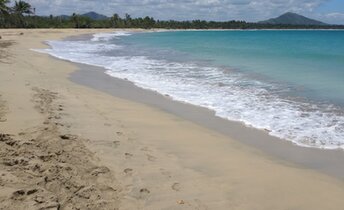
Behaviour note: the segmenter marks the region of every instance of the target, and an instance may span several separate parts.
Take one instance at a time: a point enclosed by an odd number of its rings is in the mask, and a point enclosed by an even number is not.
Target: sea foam
[[[102,33],[94,34],[92,39],[90,40],[93,41],[97,42],[102,41],[108,41],[117,37],[124,36],[130,36],[130,33],[123,31],[117,31],[119,32],[107,33]]]
[[[124,32],[115,32],[108,34],[96,34],[91,40],[79,41],[48,41],[52,49],[39,50],[58,58],[105,68],[108,75],[119,78],[130,80],[140,87],[156,91],[162,94],[167,94],[175,100],[181,101],[208,108],[215,111],[217,116],[230,120],[242,122],[246,125],[267,131],[271,135],[291,141],[300,146],[327,149],[344,149],[344,115],[341,109],[330,104],[320,104],[304,101],[298,101],[291,97],[281,97],[281,93],[288,90],[284,87],[256,80],[247,77],[242,73],[211,66],[202,66],[195,63],[172,62],[167,60],[150,58],[146,56],[110,56],[103,52],[114,50],[120,50],[124,47],[116,44],[111,40],[131,34]]]

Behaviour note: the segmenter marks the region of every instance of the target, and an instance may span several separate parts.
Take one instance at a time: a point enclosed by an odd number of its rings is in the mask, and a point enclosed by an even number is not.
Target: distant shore
[[[99,69],[55,59],[47,55],[32,51],[30,49],[46,48],[44,40],[54,40],[78,35],[114,31],[112,30],[70,30],[57,29],[19,30],[0,30],[1,39],[0,44],[5,43],[6,56],[0,56],[0,131],[0,163],[1,184],[0,197],[0,208],[11,209],[34,209],[52,207],[57,209],[70,208],[93,209],[266,209],[328,209],[339,210],[344,204],[344,184],[342,175],[336,176],[336,171],[328,172],[328,161],[343,157],[341,153],[332,152],[302,148],[302,152],[298,152],[295,146],[271,139],[263,132],[252,131],[237,123],[226,123],[206,110],[172,101],[160,95],[134,87],[129,82],[108,77]],[[315,158],[324,156],[330,154],[323,163],[304,163],[292,160],[306,160],[309,154]],[[266,141],[277,142],[265,151]]]

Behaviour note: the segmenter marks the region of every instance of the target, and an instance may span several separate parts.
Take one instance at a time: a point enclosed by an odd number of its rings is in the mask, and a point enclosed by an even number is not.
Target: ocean
[[[327,149],[344,149],[344,31],[326,30],[260,30],[258,31],[175,31],[143,32],[130,33],[126,32],[119,32],[95,34],[92,38],[81,40],[47,41],[51,49],[39,50],[64,60],[97,66],[105,68],[109,76],[125,79],[133,82],[139,87],[156,91],[165,95],[169,95],[172,99],[208,108],[215,111],[217,116],[233,121],[239,121],[248,126],[264,130],[271,135],[294,143],[300,146]]]

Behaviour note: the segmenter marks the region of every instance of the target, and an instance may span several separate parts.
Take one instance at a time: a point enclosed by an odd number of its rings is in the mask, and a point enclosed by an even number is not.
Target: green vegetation
[[[80,15],[75,13],[70,16],[55,16],[51,15],[47,17],[40,16],[36,16],[34,10],[31,5],[26,2],[21,0],[15,1],[13,7],[9,6],[11,0],[0,0],[0,28],[141,28],[148,29],[152,28],[175,29],[344,29],[344,25],[296,25],[280,24],[258,23],[250,23],[243,21],[226,21],[222,22],[197,20],[189,21],[176,21],[172,20],[166,21],[155,20],[154,18],[148,16],[143,18],[132,18],[128,13],[122,18],[117,13],[108,18],[95,18],[85,15]]]
[[[9,11],[9,7],[8,9],[7,5],[9,2],[9,0],[0,0],[0,27],[4,27],[8,21]]]

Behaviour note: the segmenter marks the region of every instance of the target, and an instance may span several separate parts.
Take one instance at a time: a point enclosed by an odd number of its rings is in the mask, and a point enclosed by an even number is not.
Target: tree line
[[[319,26],[313,25],[277,25],[267,24],[251,23],[243,21],[222,21],[224,22],[199,20],[183,21],[167,20],[169,21],[155,20],[154,18],[147,16],[143,18],[133,18],[128,14],[121,18],[117,13],[108,18],[100,20],[96,20],[74,13],[70,16],[35,16],[35,9],[27,2],[20,0],[14,2],[14,6],[10,7],[10,0],[0,0],[0,28],[141,28],[148,29],[152,28],[173,29],[344,29],[344,25],[323,25]]]
[[[9,8],[8,4],[11,2],[8,0],[0,0],[0,27],[23,27],[21,28],[27,27],[26,15],[29,15],[34,13],[34,12],[30,4],[26,2],[19,0],[21,1],[15,1],[14,6]]]

